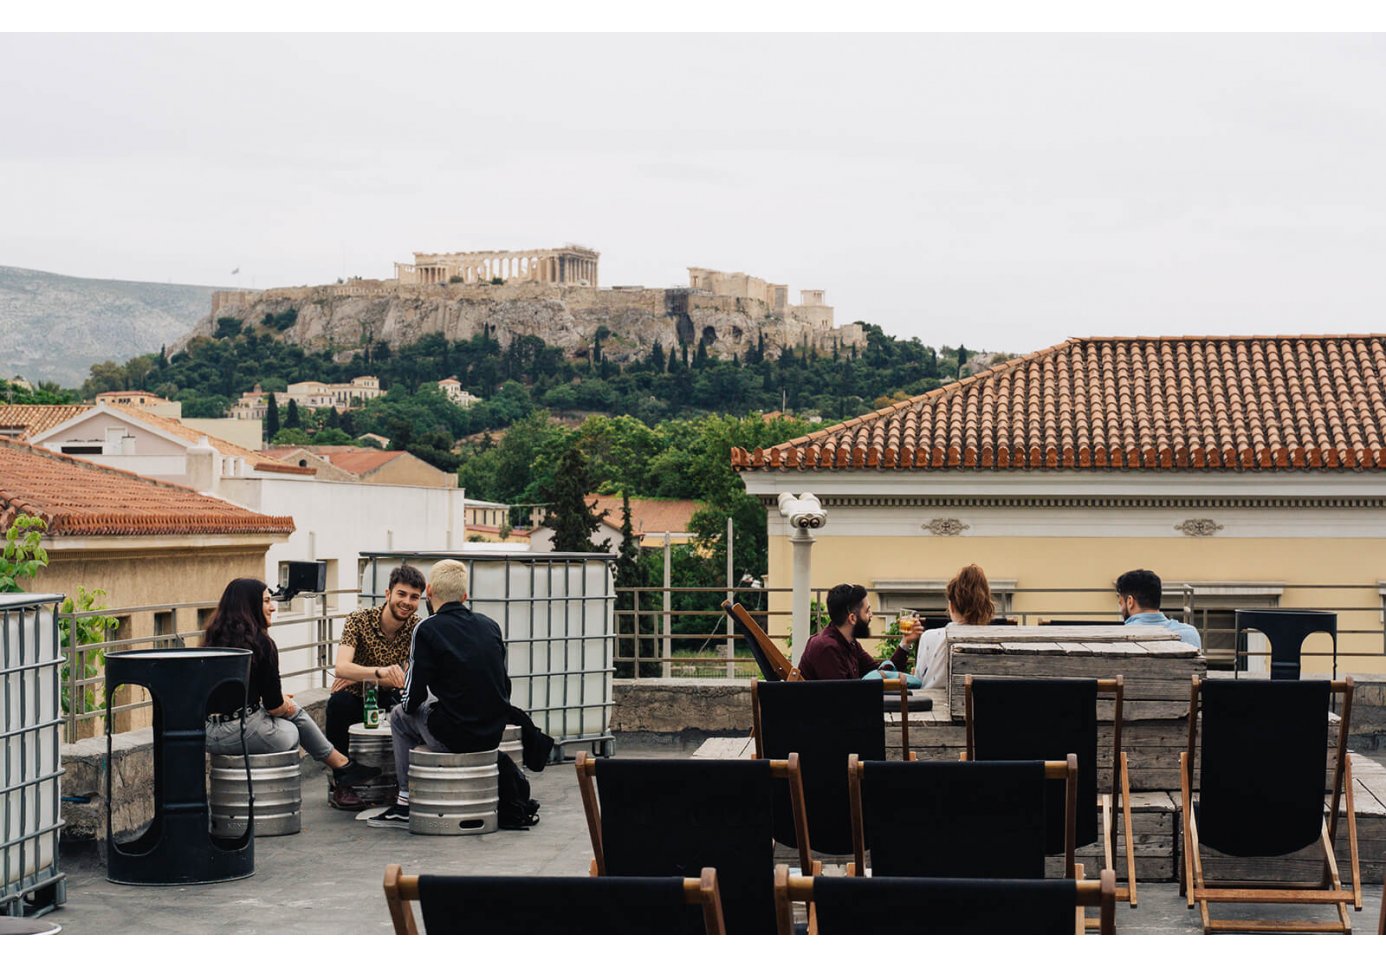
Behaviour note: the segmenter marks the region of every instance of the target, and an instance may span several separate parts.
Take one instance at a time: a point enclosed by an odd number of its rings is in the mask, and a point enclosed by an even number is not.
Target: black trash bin
[[[121,845],[114,839],[111,821],[111,717],[107,716],[107,880],[121,884],[162,885],[208,883],[244,878],[254,874],[253,823],[237,838],[215,837],[211,832],[205,781],[205,724],[209,699],[217,689],[234,691],[244,703],[248,682],[251,652],[234,649],[187,648],[144,650],[108,654],[106,662],[106,697],[108,708],[118,685],[139,685],[149,690],[155,700],[153,729],[154,793],[153,819],[148,828],[135,839]]]
[[[1314,632],[1326,632],[1333,638],[1333,676],[1337,675],[1337,614],[1329,611],[1294,609],[1235,609],[1235,630],[1237,649],[1242,651],[1245,631],[1254,630],[1266,636],[1271,646],[1270,678],[1274,680],[1299,680],[1301,668],[1301,653],[1304,640]],[[1243,657],[1239,656],[1235,666],[1239,671],[1243,666]]]

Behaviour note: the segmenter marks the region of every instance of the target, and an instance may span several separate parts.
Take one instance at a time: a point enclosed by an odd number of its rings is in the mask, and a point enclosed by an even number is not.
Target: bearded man
[[[881,663],[869,655],[858,642],[859,638],[869,635],[873,614],[866,588],[860,585],[840,584],[830,589],[827,596],[827,607],[830,625],[809,640],[799,666],[800,672],[805,680],[829,680],[858,679],[879,667]],[[891,660],[897,669],[908,669],[909,648],[903,645],[896,649]]]
[[[382,606],[357,609],[346,619],[336,657],[332,692],[326,707],[326,737],[339,751],[348,756],[349,730],[352,724],[362,722],[364,707],[364,684],[371,683],[377,687],[377,701],[383,717],[398,701],[404,685],[413,630],[420,620],[417,611],[426,587],[425,578],[418,569],[404,563],[390,572],[386,601]],[[329,785],[329,804],[339,809],[358,810],[365,805],[349,787]]]

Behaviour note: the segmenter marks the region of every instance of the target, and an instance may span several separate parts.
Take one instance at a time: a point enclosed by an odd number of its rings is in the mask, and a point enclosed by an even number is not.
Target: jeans
[[[301,746],[316,760],[325,761],[335,750],[305,710],[300,705],[293,717],[272,717],[261,707],[245,716],[245,749],[251,755],[286,752]],[[206,727],[206,749],[210,754],[241,755],[241,721],[233,719],[225,722],[207,722]]]
[[[427,719],[436,700],[425,701],[413,714],[407,712],[404,704],[397,705],[390,713],[389,722],[392,732],[393,755],[396,768],[398,787],[401,794],[407,794],[408,786],[409,752],[417,746],[422,745],[433,752],[449,752],[448,748],[434,737],[427,725]]]

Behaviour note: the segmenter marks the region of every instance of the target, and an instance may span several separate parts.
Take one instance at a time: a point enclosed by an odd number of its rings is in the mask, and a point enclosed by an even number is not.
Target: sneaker
[[[332,782],[337,788],[357,786],[368,782],[381,775],[381,769],[377,767],[368,767],[354,760],[350,760],[346,766],[332,769],[333,778]]]
[[[396,829],[409,830],[409,805],[392,804],[381,813],[367,819],[367,824],[372,827],[386,829]]]
[[[329,789],[328,801],[330,806],[336,809],[358,811],[367,806],[351,788],[343,786],[334,786]]]

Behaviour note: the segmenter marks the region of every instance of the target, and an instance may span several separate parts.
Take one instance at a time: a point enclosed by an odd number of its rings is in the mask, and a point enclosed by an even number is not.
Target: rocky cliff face
[[[467,340],[484,330],[503,345],[522,335],[535,336],[575,357],[586,357],[601,327],[609,331],[603,340],[603,355],[617,362],[645,357],[657,341],[667,350],[706,339],[710,355],[730,358],[734,352],[743,356],[764,335],[767,353],[786,346],[811,346],[830,353],[836,340],[845,345],[865,342],[861,327],[808,323],[769,314],[761,301],[722,296],[695,290],[624,288],[606,290],[525,283],[505,286],[393,286],[345,285],[272,290],[252,295],[241,305],[224,305],[201,321],[192,335],[212,335],[218,318],[229,317],[254,324],[294,308],[297,321],[281,337],[312,350],[328,348],[344,357],[379,340],[400,347],[434,332],[452,340]]]
[[[75,388],[87,378],[91,364],[108,360],[121,362],[140,354],[155,352],[187,334],[205,311],[214,290],[208,287],[78,278],[19,268],[0,267],[0,379],[20,375],[33,382],[51,380]]]

